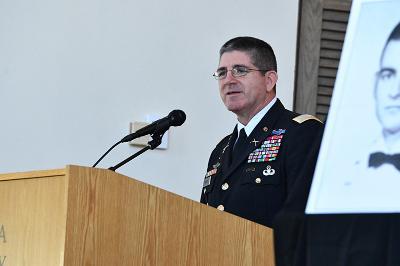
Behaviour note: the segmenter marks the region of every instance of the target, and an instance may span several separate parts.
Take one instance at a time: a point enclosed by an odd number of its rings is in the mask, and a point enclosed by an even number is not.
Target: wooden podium
[[[68,166],[64,169],[40,171],[0,175],[0,266],[14,266],[27,265],[31,266],[88,265],[221,265],[274,265],[272,230],[236,216],[226,213],[122,175],[109,170],[75,166]]]

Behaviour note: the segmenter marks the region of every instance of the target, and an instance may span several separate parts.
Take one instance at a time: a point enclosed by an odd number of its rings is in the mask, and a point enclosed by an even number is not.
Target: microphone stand
[[[156,148],[161,144],[163,135],[164,135],[165,131],[161,133],[159,132],[155,132],[155,133],[151,135],[152,139],[153,140],[149,141],[147,146],[129,157],[116,165],[109,168],[107,169],[114,171],[132,160],[141,154],[150,149],[152,150]]]

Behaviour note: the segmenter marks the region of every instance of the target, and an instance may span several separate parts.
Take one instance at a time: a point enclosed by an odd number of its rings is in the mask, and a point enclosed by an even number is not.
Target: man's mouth
[[[388,105],[390,106],[386,106],[385,109],[389,111],[396,111],[400,110],[400,105]]]
[[[235,95],[242,93],[241,91],[231,91],[227,92],[227,94],[228,96]]]

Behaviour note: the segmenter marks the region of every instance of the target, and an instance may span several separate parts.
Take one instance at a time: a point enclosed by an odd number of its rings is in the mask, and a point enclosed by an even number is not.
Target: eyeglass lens
[[[217,79],[222,79],[226,77],[228,71],[232,71],[231,72],[234,77],[238,77],[246,75],[249,71],[250,69],[245,66],[240,65],[236,65],[230,70],[229,70],[225,67],[220,68],[212,75]]]

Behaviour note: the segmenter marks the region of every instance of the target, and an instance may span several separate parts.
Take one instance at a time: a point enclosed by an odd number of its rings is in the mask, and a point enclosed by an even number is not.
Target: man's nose
[[[227,88],[231,85],[234,84],[238,83],[237,82],[236,78],[232,75],[231,71],[228,71],[225,78],[221,80],[220,81],[220,88],[222,89]]]
[[[233,76],[232,71],[233,70],[228,70],[226,74],[226,76],[224,80],[227,82],[232,82],[232,80],[235,80],[236,82],[236,77]]]

